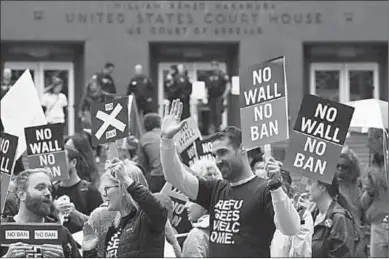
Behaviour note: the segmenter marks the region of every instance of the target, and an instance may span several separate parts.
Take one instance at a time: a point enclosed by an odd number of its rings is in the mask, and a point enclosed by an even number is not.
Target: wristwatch
[[[269,180],[268,185],[270,191],[273,191],[277,189],[282,186],[282,182],[280,180],[276,180],[273,179]]]

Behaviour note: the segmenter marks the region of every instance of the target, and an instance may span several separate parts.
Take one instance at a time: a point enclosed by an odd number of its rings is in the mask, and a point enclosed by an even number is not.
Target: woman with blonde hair
[[[105,239],[105,257],[125,257],[129,258],[136,257],[163,257],[164,253],[165,231],[165,227],[167,219],[167,211],[158,199],[148,190],[145,179],[140,168],[134,164],[129,163],[125,166],[119,159],[115,158],[101,178],[101,185],[104,190],[104,195],[109,211],[119,211],[112,225],[108,230]],[[85,224],[83,245],[84,257],[96,257],[97,253],[96,247],[98,242],[97,235],[95,231],[89,224]]]

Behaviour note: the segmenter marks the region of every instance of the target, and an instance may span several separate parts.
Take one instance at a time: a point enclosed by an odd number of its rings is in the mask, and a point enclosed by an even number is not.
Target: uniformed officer
[[[168,99],[170,103],[176,99],[180,99],[183,104],[182,119],[190,118],[190,96],[192,92],[192,84],[189,79],[182,64],[178,64],[177,66],[172,66],[172,72],[167,75],[165,82],[165,88]]]
[[[231,88],[229,80],[229,76],[223,72],[219,69],[219,65],[217,61],[212,61],[211,66],[213,71],[209,75],[206,80],[206,86],[208,93],[208,102],[210,109],[210,123],[212,126],[213,132],[219,132],[222,120],[222,114],[224,110],[224,100],[226,100]]]
[[[150,78],[144,75],[142,66],[138,64],[134,67],[135,72],[135,76],[131,79],[127,89],[127,95],[134,94],[138,109],[141,114],[145,115],[149,113],[153,112],[153,93],[154,87]]]

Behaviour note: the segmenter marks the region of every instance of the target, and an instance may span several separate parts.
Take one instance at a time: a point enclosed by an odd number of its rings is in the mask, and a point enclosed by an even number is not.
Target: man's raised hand
[[[164,116],[161,127],[161,134],[162,138],[167,139],[172,139],[176,133],[180,131],[184,124],[185,123],[181,122],[181,117],[183,106],[182,102],[178,99],[177,99],[172,102],[170,110],[169,109],[169,105],[168,103],[165,107],[165,111]]]

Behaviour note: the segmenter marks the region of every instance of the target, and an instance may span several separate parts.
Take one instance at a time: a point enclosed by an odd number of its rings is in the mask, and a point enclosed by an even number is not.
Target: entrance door
[[[212,72],[212,70],[210,62],[199,62],[193,63],[185,62],[187,63],[182,63],[187,71],[191,82],[201,81],[205,81],[207,75]],[[171,65],[176,65],[181,62],[174,63],[170,62],[168,63],[159,63],[158,69],[158,80],[159,112],[160,116],[163,116],[164,88],[164,81],[167,75],[170,71]],[[225,108],[224,111],[222,118],[222,127],[227,127],[227,109]],[[225,73],[226,73],[227,69],[226,63],[219,63],[219,69]],[[208,125],[208,118],[206,115],[202,120],[198,122],[199,126],[204,124]],[[196,108],[191,110],[192,116],[197,119],[199,114],[196,113],[200,110]],[[206,104],[206,106],[200,108],[204,113],[209,113],[209,108]],[[225,102],[225,107],[226,107],[227,104]],[[202,121],[206,119],[207,121]]]
[[[68,102],[68,109],[67,116],[66,125],[64,129],[64,135],[72,135],[74,132],[75,117],[74,114],[74,74],[73,63],[69,62],[5,62],[4,67],[11,69],[12,73],[12,78],[15,82],[26,69],[30,69],[31,74],[33,78],[40,99],[43,96],[45,87],[51,84],[52,76],[57,76],[62,79],[64,83],[62,92],[67,96]]]
[[[327,99],[343,103],[357,100],[373,98],[379,99],[379,82],[378,63],[315,63],[311,65],[310,88],[311,93]]]

